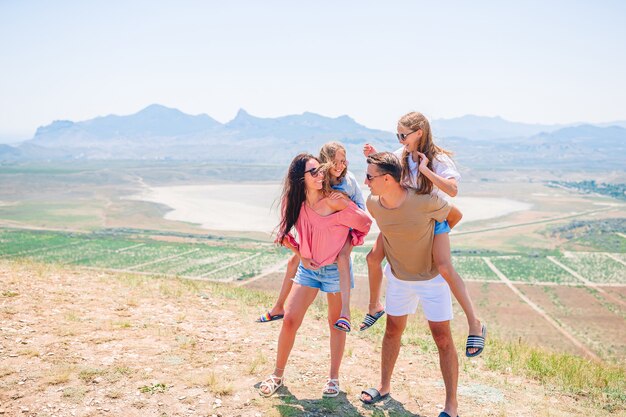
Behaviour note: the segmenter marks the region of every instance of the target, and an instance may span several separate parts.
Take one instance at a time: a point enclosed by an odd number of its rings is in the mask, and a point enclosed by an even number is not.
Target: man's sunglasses
[[[323,171],[321,166],[317,166],[319,167],[308,169],[310,170],[305,170],[304,175],[306,175],[306,173],[310,173],[311,175],[311,176],[315,177],[320,173]]]
[[[400,142],[404,142],[408,136],[418,131],[420,129],[416,130],[415,130],[406,134],[402,133],[397,133],[396,135],[398,139]]]
[[[371,175],[366,173],[366,179],[369,181],[373,180],[372,179],[386,175],[387,175],[386,173],[378,175],[374,175],[374,176]]]

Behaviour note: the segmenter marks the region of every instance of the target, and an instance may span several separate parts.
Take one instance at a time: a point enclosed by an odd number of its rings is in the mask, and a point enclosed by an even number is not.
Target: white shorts
[[[415,313],[420,300],[422,304],[422,309],[427,320],[434,322],[450,321],[453,317],[451,293],[448,285],[442,276],[438,275],[432,279],[424,281],[406,281],[397,279],[392,273],[390,265],[388,263],[384,269],[384,273],[387,278],[386,297],[386,311],[389,316],[402,316]]]

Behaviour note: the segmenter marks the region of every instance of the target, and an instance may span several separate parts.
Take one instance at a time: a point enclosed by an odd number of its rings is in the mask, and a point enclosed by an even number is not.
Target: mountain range
[[[393,150],[399,146],[394,133],[365,127],[348,116],[332,118],[308,112],[274,118],[258,118],[241,109],[233,120],[223,124],[205,114],[189,115],[176,109],[154,104],[134,114],[125,116],[111,115],[78,122],[63,120],[38,128],[33,138],[16,146],[0,145],[0,161],[100,159],[153,160],[196,160],[247,163],[287,164],[296,153],[304,151],[316,152],[324,142],[334,140],[343,142],[353,163],[362,164],[361,149],[364,143],[370,143],[380,150]],[[438,143],[453,150],[459,162],[476,168],[531,166],[555,166],[574,169],[599,162],[622,169],[625,165],[626,121],[620,121],[607,125],[548,125],[511,122],[498,117],[485,117],[468,115],[459,118],[433,120],[432,127]]]

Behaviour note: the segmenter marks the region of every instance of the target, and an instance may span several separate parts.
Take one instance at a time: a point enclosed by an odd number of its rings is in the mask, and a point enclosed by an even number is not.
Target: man
[[[387,323],[381,352],[381,382],[377,389],[371,388],[362,392],[361,399],[364,403],[371,404],[386,398],[390,392],[391,376],[399,353],[402,334],[406,326],[408,314],[414,314],[420,301],[439,353],[440,365],[446,391],[446,400],[444,410],[438,417],[457,416],[457,402],[458,360],[450,329],[450,321],[453,315],[450,290],[443,277],[439,275],[432,259],[432,245],[434,233],[434,221],[444,222],[450,210],[448,203],[433,194],[418,194],[413,190],[405,188],[400,184],[402,168],[399,160],[393,153],[381,152],[368,156],[367,177],[365,183],[370,189],[371,194],[367,201],[367,208],[376,221],[383,236],[384,252],[388,262],[384,272],[387,278],[386,301]]]

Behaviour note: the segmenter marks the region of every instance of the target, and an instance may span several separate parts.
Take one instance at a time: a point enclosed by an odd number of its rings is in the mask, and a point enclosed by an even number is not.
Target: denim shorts
[[[447,220],[442,221],[444,222],[439,222],[435,221],[434,235],[442,234],[445,233],[449,233],[451,230],[447,221]]]
[[[319,289],[323,292],[330,293],[336,293],[340,292],[340,283],[338,267],[336,263],[321,267],[317,270],[307,269],[300,263],[293,281],[294,282],[304,286]],[[350,262],[350,276],[351,288],[354,288],[354,279],[352,267],[352,262]]]

